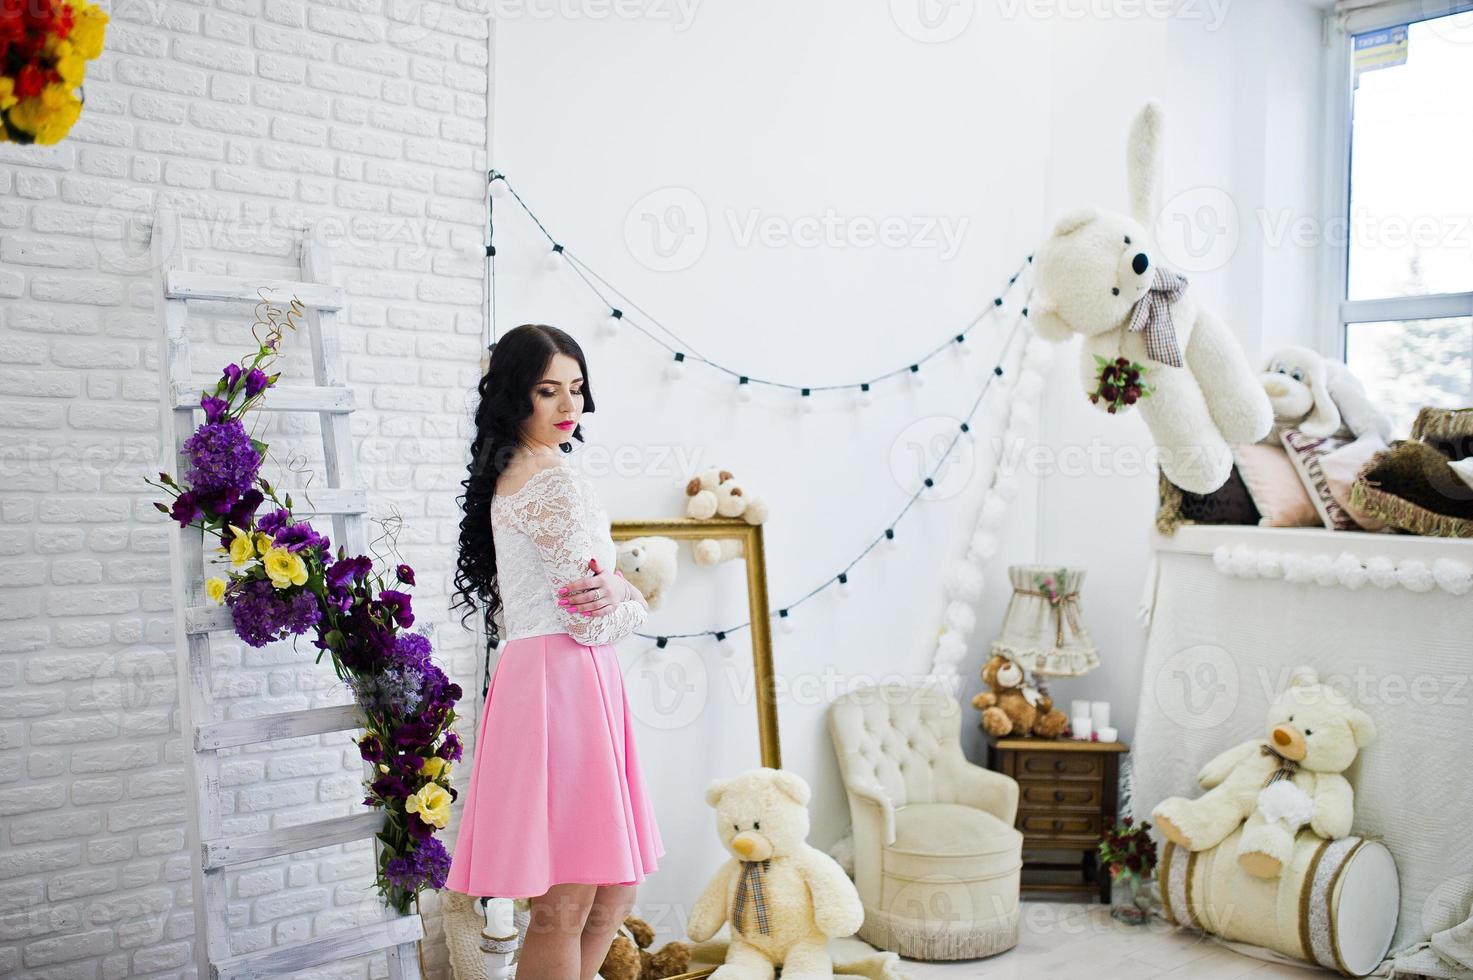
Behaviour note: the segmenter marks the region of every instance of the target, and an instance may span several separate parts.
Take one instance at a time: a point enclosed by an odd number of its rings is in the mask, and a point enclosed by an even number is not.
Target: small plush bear
[[[1353,789],[1343,773],[1376,735],[1371,716],[1319,681],[1313,668],[1303,667],[1293,673],[1289,687],[1271,704],[1264,739],[1247,741],[1211,759],[1198,774],[1198,782],[1207,792],[1194,800],[1173,796],[1156,805],[1151,816],[1164,837],[1193,852],[1214,847],[1246,821],[1237,849],[1237,858],[1244,871],[1261,878],[1276,878],[1292,855],[1296,833],[1306,824],[1321,838],[1332,839],[1349,835],[1353,817]]]
[[[674,539],[661,536],[647,536],[619,542],[616,566],[623,576],[641,592],[651,610],[658,608],[664,596],[674,585],[678,568],[678,548]]]
[[[729,922],[730,940],[724,964],[715,971],[711,980],[771,980],[775,967],[781,967],[783,980],[832,980],[834,968],[828,945],[830,937],[852,936],[863,923],[864,911],[856,887],[832,857],[808,844],[810,787],[801,777],[787,770],[759,767],[733,777],[713,781],[706,790],[706,802],[716,810],[716,827],[723,846],[733,855],[714,874],[691,909],[686,933],[697,943],[710,939],[723,924]]]
[[[604,980],[661,980],[687,972],[691,957],[690,945],[680,941],[669,942],[653,953],[649,949],[654,939],[654,931],[644,920],[630,915],[616,934],[597,975]]]
[[[1127,150],[1131,215],[1095,208],[1081,208],[1063,215],[1033,257],[1035,300],[1030,318],[1038,336],[1059,343],[1079,334],[1083,388],[1097,408],[1114,414],[1120,408],[1138,407],[1155,440],[1161,472],[1178,488],[1207,495],[1227,482],[1234,461],[1228,444],[1257,442],[1271,430],[1272,416],[1267,397],[1230,328],[1198,304],[1184,277],[1164,267],[1150,236],[1160,210],[1161,107],[1149,101],[1132,122]]]
[[[991,690],[978,693],[972,700],[973,706],[982,711],[980,724],[987,733],[995,737],[1034,735],[1053,739],[1063,731],[1068,721],[1064,712],[1053,708],[1052,700],[1025,683],[1024,670],[1012,659],[995,653],[984,666],[981,677]]]
[[[705,471],[688,481],[684,490],[688,498],[686,509],[687,517],[698,520],[708,520],[714,517],[739,517],[752,525],[761,525],[767,520],[769,509],[766,501],[752,495],[728,470],[712,468]],[[693,552],[697,565],[713,565],[744,556],[740,539],[700,539],[693,543]]]

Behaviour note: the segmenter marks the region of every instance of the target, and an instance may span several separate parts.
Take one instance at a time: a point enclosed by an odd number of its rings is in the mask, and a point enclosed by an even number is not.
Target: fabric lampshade
[[[1026,670],[1045,676],[1073,676],[1085,674],[1099,666],[1098,653],[1081,619],[1079,608],[1079,589],[1085,574],[1083,569],[1041,565],[1015,565],[1009,567],[1009,577],[1013,590],[999,635],[992,645],[991,652],[1009,657]]]

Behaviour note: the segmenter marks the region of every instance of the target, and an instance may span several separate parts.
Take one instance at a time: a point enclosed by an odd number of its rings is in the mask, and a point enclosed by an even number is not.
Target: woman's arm
[[[558,589],[584,577],[595,554],[593,539],[582,520],[581,495],[574,475],[559,464],[553,464],[554,472],[519,494],[510,509],[512,524],[528,535],[536,547],[547,575],[549,592],[556,599]],[[613,611],[603,616],[587,616],[559,604],[559,617],[564,630],[579,642],[589,645],[614,643],[633,632],[647,618],[648,610],[641,598],[622,600]]]

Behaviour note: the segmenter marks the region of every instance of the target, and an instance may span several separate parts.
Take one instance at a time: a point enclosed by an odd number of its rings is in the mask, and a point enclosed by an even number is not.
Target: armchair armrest
[[[872,815],[878,818],[881,832],[880,839],[885,846],[893,844],[896,838],[894,807],[884,790],[878,783],[863,781],[845,781],[846,790],[851,796],[867,804],[865,809],[870,810]]]
[[[1012,777],[971,763],[963,758],[957,764],[950,767],[956,795],[956,802],[990,813],[1010,827],[1014,825],[1019,801],[1019,786]]]

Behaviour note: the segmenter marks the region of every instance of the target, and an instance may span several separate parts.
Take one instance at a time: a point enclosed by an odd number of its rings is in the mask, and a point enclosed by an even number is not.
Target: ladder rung
[[[306,309],[338,311],[345,307],[345,292],[343,288],[329,284],[298,281],[277,278],[237,276],[170,270],[165,279],[165,296],[170,299],[259,302],[263,299],[284,310],[295,296]]]
[[[195,746],[197,751],[203,751],[355,729],[363,726],[362,713],[355,704],[299,710],[245,719],[239,719],[199,725],[196,729]]]
[[[319,386],[281,386],[271,388],[269,395],[254,403],[252,410],[268,412],[304,412],[309,411],[345,414],[354,411],[355,403],[353,389],[345,387]],[[199,409],[201,394],[200,386],[178,383],[175,387],[175,409]]]
[[[423,922],[417,913],[382,922],[349,929],[301,942],[228,958],[212,964],[212,973],[217,980],[252,980],[263,977],[277,977],[306,968],[364,955],[403,944],[414,943],[424,937]]]
[[[374,837],[384,827],[384,815],[376,810],[308,823],[288,828],[203,842],[203,864],[206,871],[217,871],[226,867]]]
[[[233,618],[229,609],[223,605],[210,604],[187,607],[185,611],[186,632],[191,635],[221,631],[230,631],[234,629]]]

